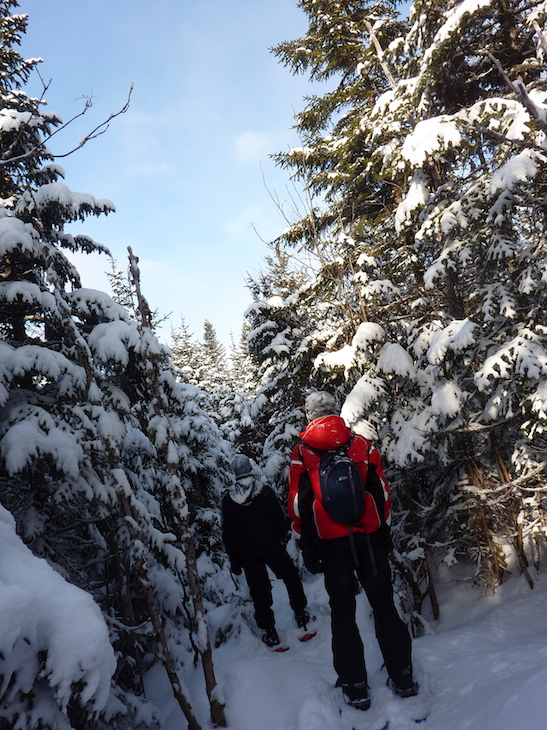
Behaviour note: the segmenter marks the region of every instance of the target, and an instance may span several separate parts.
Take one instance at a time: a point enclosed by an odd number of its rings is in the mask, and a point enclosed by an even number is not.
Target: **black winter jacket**
[[[248,504],[241,505],[233,501],[227,492],[222,500],[222,535],[227,554],[233,564],[240,564],[248,560],[259,559],[278,550],[284,543],[288,529],[288,518],[284,512],[278,499],[273,490],[269,486],[265,486]]]

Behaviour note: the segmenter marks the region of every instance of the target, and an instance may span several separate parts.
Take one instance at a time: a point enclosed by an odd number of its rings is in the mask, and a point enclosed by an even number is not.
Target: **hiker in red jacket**
[[[301,536],[299,541],[306,567],[313,573],[323,572],[331,610],[332,645],[334,666],[347,703],[361,710],[370,708],[363,645],[356,622],[355,574],[365,591],[374,615],[376,635],[384,659],[392,689],[403,698],[417,694],[418,689],[412,674],[410,635],[394,604],[391,572],[388,557],[391,547],[388,524],[391,502],[388,483],[383,473],[380,454],[367,439],[351,432],[338,412],[334,398],[327,392],[312,393],[306,400],[305,409],[308,425],[292,452],[288,478],[289,486],[288,512],[293,522],[293,529]],[[345,446],[348,455],[357,465],[365,491],[364,509],[359,519],[349,525],[334,521],[323,506],[319,475],[320,453]]]

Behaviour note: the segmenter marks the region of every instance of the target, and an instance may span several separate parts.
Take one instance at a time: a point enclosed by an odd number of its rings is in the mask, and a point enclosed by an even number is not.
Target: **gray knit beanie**
[[[308,423],[318,418],[330,415],[338,415],[338,410],[334,397],[329,393],[325,391],[320,391],[310,394],[305,401],[305,412]]]
[[[237,480],[252,475],[253,471],[252,465],[248,457],[242,454],[237,454],[232,458],[231,466]]]

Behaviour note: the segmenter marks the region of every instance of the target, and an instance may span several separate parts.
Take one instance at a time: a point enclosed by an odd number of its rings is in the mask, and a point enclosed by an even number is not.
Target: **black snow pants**
[[[267,570],[267,566],[271,569],[277,578],[284,581],[289,597],[289,603],[295,614],[302,612],[306,608],[307,602],[302,583],[297,569],[284,546],[278,550],[259,559],[245,560],[242,564],[255,610],[255,619],[259,628],[266,630],[275,627],[275,618],[272,609],[273,600],[270,580]]]
[[[411,665],[411,639],[406,625],[400,617],[394,604],[391,571],[383,538],[379,533],[366,534],[354,533],[354,539],[359,567],[355,565],[349,538],[330,540],[320,540],[320,554],[323,565],[325,585],[328,594],[331,611],[332,645],[334,667],[342,684],[358,683],[367,680],[363,645],[356,622],[355,574],[363,587],[373,612],[376,636],[390,677],[398,686],[401,681],[401,673]]]

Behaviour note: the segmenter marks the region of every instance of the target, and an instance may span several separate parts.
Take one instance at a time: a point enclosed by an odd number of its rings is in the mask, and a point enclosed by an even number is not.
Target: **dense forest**
[[[208,623],[208,615],[226,601],[223,588],[230,567],[219,538],[220,499],[231,478],[230,459],[235,451],[249,455],[284,500],[289,452],[305,423],[302,403],[309,392],[324,388],[336,396],[349,427],[373,441],[381,452],[394,495],[394,565],[398,598],[415,635],[422,632],[424,617],[439,618],[435,586],[453,572],[494,592],[515,564],[533,588],[541,567],[546,535],[545,492],[547,401],[547,143],[547,4],[517,0],[416,0],[409,6],[382,0],[299,0],[309,22],[306,34],[271,50],[288,71],[324,83],[325,94],[309,96],[294,119],[302,144],[274,157],[300,191],[300,213],[270,245],[261,273],[248,280],[249,304],[239,339],[226,351],[208,320],[199,341],[182,319],[167,347],[155,337],[155,316],[141,288],[137,253],[129,249],[126,273],[112,262],[112,295],[84,288],[67,252],[102,250],[89,236],[69,234],[69,223],[114,212],[109,202],[71,191],[49,145],[61,118],[23,90],[38,61],[24,59],[17,50],[27,23],[14,0],[0,0],[0,188],[0,618],[0,728],[155,728],[158,719],[144,698],[143,680],[149,668],[162,661],[189,728],[200,728],[177,669],[187,661],[201,665],[214,725],[226,725],[214,669],[214,647],[223,641],[223,627]]]

